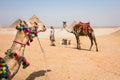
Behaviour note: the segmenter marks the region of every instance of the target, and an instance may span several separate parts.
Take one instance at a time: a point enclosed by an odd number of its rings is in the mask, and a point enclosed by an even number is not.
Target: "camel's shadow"
[[[50,72],[52,70],[46,70],[48,71],[44,70],[39,70],[41,71],[37,71],[30,74],[25,80],[34,80],[36,77],[45,76],[46,71],[47,72]]]
[[[76,47],[71,47],[71,49],[76,49],[76,50],[90,51],[89,49],[85,48],[78,49]],[[91,51],[92,51],[92,50]]]

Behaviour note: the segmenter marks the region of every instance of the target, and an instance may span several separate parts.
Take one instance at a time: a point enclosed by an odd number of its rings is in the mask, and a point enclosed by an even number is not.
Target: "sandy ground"
[[[62,32],[60,29],[56,29],[55,38],[56,36],[56,46],[54,47],[50,46],[49,35],[49,30],[43,33],[40,33],[39,36],[40,41],[45,53],[45,59],[43,54],[44,53],[42,53],[37,40],[35,37],[34,42],[31,43],[31,46],[28,46],[25,51],[25,55],[26,59],[30,62],[30,66],[26,69],[22,69],[22,66],[20,69],[18,73],[14,78],[13,80],[120,80],[120,31],[116,31],[119,30],[120,30],[120,28],[96,28],[95,31],[98,45],[99,49],[99,53],[95,51],[95,45],[92,49],[92,51],[88,51],[90,44],[89,38],[85,37],[81,37],[81,44],[82,50],[78,50],[74,48],[76,48],[76,42],[74,36],[63,30]],[[13,40],[14,40],[16,31],[14,29],[10,29],[10,31],[9,31],[6,29],[0,29],[0,56],[5,57],[4,52],[11,47]],[[60,40],[61,42],[62,38],[70,39],[71,41],[71,45],[67,45],[67,46],[60,45]],[[45,71],[46,67],[47,65],[47,72]],[[47,60],[47,64],[46,62]]]

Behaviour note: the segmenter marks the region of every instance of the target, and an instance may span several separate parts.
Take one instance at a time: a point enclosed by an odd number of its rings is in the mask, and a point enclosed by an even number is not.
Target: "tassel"
[[[34,34],[38,34],[37,30],[36,32],[35,30]]]
[[[24,58],[25,57],[20,56],[19,61],[21,62]]]
[[[17,60],[18,59],[21,57],[15,53],[14,56]]]
[[[30,46],[29,40],[27,43],[28,46]]]
[[[27,34],[27,30],[23,30],[25,34],[26,32]]]
[[[22,61],[24,64],[26,61],[25,57]]]
[[[32,31],[33,30],[29,29],[28,32],[31,33]]]
[[[32,40],[34,39],[30,38],[30,42],[34,41]]]

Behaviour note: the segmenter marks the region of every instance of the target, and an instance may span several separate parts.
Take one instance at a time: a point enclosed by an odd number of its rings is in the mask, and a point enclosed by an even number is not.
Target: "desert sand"
[[[19,72],[17,74],[13,79],[14,80],[120,80],[120,27],[116,27],[118,28],[94,28],[98,45],[99,51],[100,52],[96,52],[95,49],[95,44],[94,47],[93,46],[92,51],[88,51],[88,50],[90,46],[90,42],[88,37],[80,37],[81,39],[81,44],[82,50],[77,50],[76,47],[76,41],[74,35],[65,31],[66,30],[56,29],[55,28],[55,33],[56,43],[55,41],[56,46],[50,46],[49,35],[49,28],[46,32],[40,33],[39,34],[39,38],[42,46],[44,50],[44,52],[43,54],[40,48],[40,47],[36,38],[34,38],[34,40],[31,44],[31,46],[27,46],[25,52],[25,57],[28,61],[30,64],[30,66],[28,68],[24,69],[20,68]],[[16,31],[15,29],[0,28],[0,56],[3,57],[5,56],[5,51],[10,48],[12,44],[15,37]],[[71,41],[71,45],[60,45],[60,43],[63,38],[70,39]],[[47,73],[45,70],[47,65]],[[45,54],[45,58],[44,56]]]

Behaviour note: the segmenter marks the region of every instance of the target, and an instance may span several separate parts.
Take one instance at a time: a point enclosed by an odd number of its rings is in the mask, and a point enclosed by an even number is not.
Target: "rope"
[[[25,46],[27,45],[20,42],[14,40],[13,42],[17,43],[23,46]]]
[[[45,80],[47,80],[47,76],[48,78],[47,73],[47,67],[48,69],[47,62],[46,55],[45,54],[41,44],[39,38],[37,37],[38,42],[43,55],[45,62],[45,73],[46,73],[45,77],[46,75]]]

